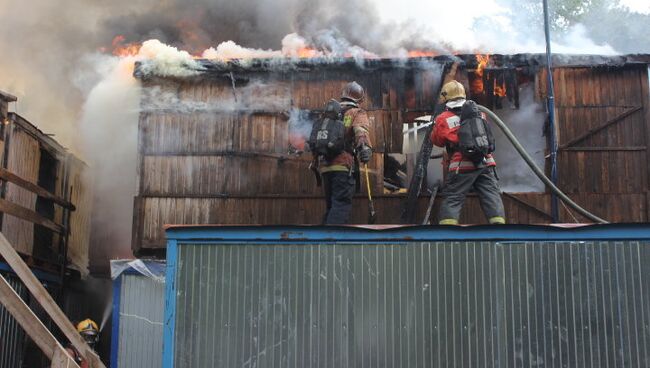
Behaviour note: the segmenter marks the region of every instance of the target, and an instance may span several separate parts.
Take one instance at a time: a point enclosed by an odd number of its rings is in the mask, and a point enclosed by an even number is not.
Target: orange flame
[[[410,58],[423,57],[432,57],[436,56],[436,52],[435,54],[433,51],[415,50],[410,50],[412,51],[408,51],[408,57]]]
[[[124,57],[129,56],[133,56],[137,55],[140,49],[141,45],[140,43],[124,43],[126,38],[122,35],[118,35],[112,39],[112,44],[113,49],[112,54],[116,56]]]
[[[303,136],[299,134],[290,131],[289,135],[289,139],[290,147],[297,151],[301,152],[305,150],[306,144],[306,137]]]
[[[488,54],[482,55],[477,53],[476,58],[478,64],[475,73],[475,78],[472,83],[471,90],[473,94],[479,94],[483,92],[484,88],[483,82],[483,78],[484,70],[487,65],[489,61],[490,55]]]
[[[500,85],[498,84],[496,78],[494,81],[494,89],[493,89],[495,97],[496,96],[502,97],[506,96],[507,91],[506,88],[505,81]]]
[[[299,58],[314,58],[320,56],[320,54],[318,50],[308,47],[304,47],[299,49],[297,53]]]

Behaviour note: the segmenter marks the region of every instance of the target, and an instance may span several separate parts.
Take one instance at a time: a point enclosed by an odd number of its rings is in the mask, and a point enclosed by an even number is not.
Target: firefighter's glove
[[[357,150],[358,150],[358,154],[357,154],[359,161],[363,163],[367,163],[371,160],[372,156],[372,150],[369,146],[365,145],[361,145]]]

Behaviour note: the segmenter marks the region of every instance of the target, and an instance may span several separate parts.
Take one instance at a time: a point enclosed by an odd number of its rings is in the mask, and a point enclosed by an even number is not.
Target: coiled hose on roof
[[[605,224],[610,223],[589,212],[573,201],[557,187],[553,183],[534,162],[531,156],[526,151],[503,121],[494,113],[490,110],[482,105],[478,105],[479,110],[485,113],[496,123],[513,145],[535,174],[543,182],[564,202],[579,213],[595,222]]]

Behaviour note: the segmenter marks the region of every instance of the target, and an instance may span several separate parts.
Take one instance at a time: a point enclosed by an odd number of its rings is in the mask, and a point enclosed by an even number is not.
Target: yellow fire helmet
[[[90,319],[86,319],[78,323],[76,327],[78,332],[81,333],[93,333],[97,334],[99,331],[98,326],[94,321]]]
[[[92,347],[98,342],[99,336],[99,332],[98,325],[94,321],[90,319],[86,319],[77,324],[76,328],[79,333],[86,342]]]
[[[466,99],[466,95],[464,87],[462,84],[455,80],[453,80],[443,85],[441,92],[440,98],[440,102],[443,103],[464,99]]]

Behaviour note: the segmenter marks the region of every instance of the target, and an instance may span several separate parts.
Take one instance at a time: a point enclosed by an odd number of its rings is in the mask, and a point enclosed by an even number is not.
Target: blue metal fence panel
[[[436,240],[440,230],[380,231],[313,228],[301,230],[276,228],[176,229],[168,233],[175,246],[168,249],[168,257],[174,258],[174,269],[168,269],[166,325],[164,367],[279,367],[387,367],[509,367],[532,366],[557,367],[600,366],[650,367],[650,245],[648,228],[638,226],[604,233],[602,228],[594,228],[602,240],[581,241],[596,238],[586,230],[564,232],[560,238],[552,229],[538,240],[518,241],[519,236],[530,239],[546,232],[539,228],[528,234],[501,234],[501,241]],[[475,230],[463,229],[467,235]]]
[[[117,286],[114,293],[118,295],[117,304],[114,308],[114,324],[113,331],[116,335],[113,340],[112,368],[127,368],[131,367],[146,368],[160,368],[162,364],[164,295],[165,285],[152,279],[139,274],[123,273],[115,282]]]
[[[4,307],[0,305],[0,368],[14,368],[22,366],[24,345],[25,343],[25,333],[23,329],[8,311]],[[28,291],[22,282],[16,277],[7,273],[0,273],[14,289],[19,296],[25,300],[28,298]]]

